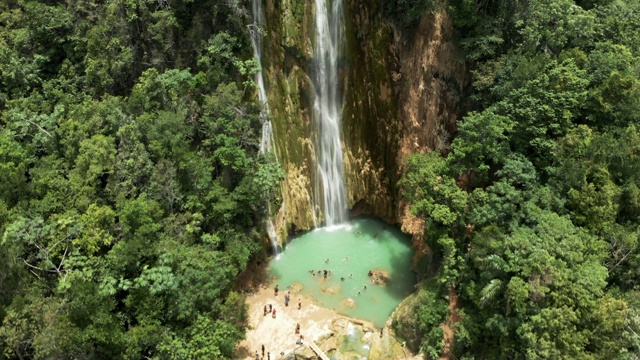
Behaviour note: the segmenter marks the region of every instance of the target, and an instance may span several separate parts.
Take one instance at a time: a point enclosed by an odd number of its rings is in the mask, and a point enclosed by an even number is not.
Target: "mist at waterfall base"
[[[273,288],[277,283],[282,291],[286,291],[288,287],[294,284],[302,285],[301,293],[318,301],[321,305],[351,317],[372,321],[376,327],[382,327],[398,304],[412,292],[416,279],[411,269],[411,260],[413,252],[409,238],[398,229],[373,218],[357,218],[347,223],[333,227],[316,229],[293,238],[281,255],[269,263],[270,284]],[[368,274],[369,270],[376,272],[381,270],[389,274],[385,285],[374,284]],[[355,305],[352,309],[345,303],[348,298],[355,300]],[[297,300],[292,293],[291,306],[297,306]],[[323,275],[324,270],[332,272],[325,280]]]

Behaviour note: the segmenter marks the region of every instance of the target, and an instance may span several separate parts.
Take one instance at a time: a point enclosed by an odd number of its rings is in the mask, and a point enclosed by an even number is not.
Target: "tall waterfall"
[[[340,136],[341,108],[341,95],[339,89],[338,58],[339,59],[342,34],[342,0],[315,0],[316,8],[316,37],[314,59],[314,83],[316,96],[314,106],[315,121],[318,125],[317,138],[317,156],[318,172],[316,188],[316,203],[320,197],[323,199],[322,208],[327,227],[347,221],[345,188],[343,178],[343,160]]]
[[[275,149],[272,149],[273,137],[273,129],[271,124],[266,90],[263,75],[261,62],[263,45],[263,30],[266,24],[262,0],[252,0],[252,15],[253,21],[249,28],[254,57],[260,69],[255,75],[255,79],[258,89],[258,93],[259,99],[262,105],[261,117],[262,125],[262,134],[260,146],[260,152],[264,154],[272,153],[277,162],[277,155]],[[266,221],[267,232],[275,255],[279,255],[281,249],[272,219],[268,217]],[[270,213],[270,204],[267,205]]]

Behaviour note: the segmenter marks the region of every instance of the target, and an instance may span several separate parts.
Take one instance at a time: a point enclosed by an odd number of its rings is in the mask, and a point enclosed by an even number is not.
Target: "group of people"
[[[332,275],[332,272],[325,269],[326,270],[319,270],[317,271],[317,275],[319,276],[322,274],[325,279],[327,278],[327,277]],[[315,277],[316,276],[316,272],[313,270],[309,270],[309,273],[313,276]]]
[[[264,306],[264,316],[268,315],[267,314],[271,313],[273,318],[276,318],[276,311],[274,307],[269,303],[270,304]],[[287,308],[291,298],[290,291],[288,291],[284,298],[285,302],[285,305]],[[279,291],[279,288],[277,284],[274,289],[274,295],[277,296]],[[302,309],[301,308],[301,301],[299,298],[298,303],[298,310]]]
[[[264,306],[264,311],[263,316],[266,316],[268,314],[272,314],[272,318],[276,318],[276,310],[274,306],[270,303]],[[262,348],[262,358],[257,350],[255,354],[256,356],[256,360],[264,360],[265,347],[263,343]],[[287,308],[291,298],[290,291],[287,291],[284,297],[285,305]],[[296,323],[295,334],[298,335],[300,334],[300,323]],[[278,296],[279,291],[279,287],[277,284],[274,288],[274,296]],[[297,340],[296,339],[296,344],[301,344],[304,338],[301,334]],[[301,310],[302,303],[300,298],[298,301],[298,310]],[[270,354],[271,353],[267,352],[267,360],[270,360]]]
[[[317,270],[317,275],[319,276],[322,274],[324,278],[325,279],[326,279],[333,274],[332,271],[324,269],[325,270]],[[312,269],[310,269],[309,272],[311,275],[315,277],[316,275],[316,271]],[[325,264],[327,264],[329,263],[329,259],[328,258],[325,260]],[[348,257],[347,257],[342,261],[348,261]],[[340,279],[344,281],[344,277],[340,277],[342,278]],[[350,277],[354,276],[352,275],[354,274],[350,274]]]
[[[325,269],[323,270],[309,270],[309,273],[314,276],[318,275],[318,276],[322,275],[324,279],[326,279],[333,274],[330,270]],[[276,316],[276,308],[270,303],[264,306],[264,316],[270,313],[274,319]],[[295,334],[300,336],[296,340],[296,345],[302,345],[304,339],[303,335],[300,335],[300,324],[297,322],[295,329]],[[285,306],[288,307],[291,298],[290,291],[287,291],[284,297]],[[265,346],[262,344],[262,357],[258,356],[260,352],[256,351],[256,360],[264,360]],[[377,283],[375,273],[371,270],[369,270],[367,276],[372,278],[372,282]],[[279,289],[279,285],[275,285],[274,290],[274,296],[278,297]],[[298,310],[301,310],[301,299],[298,299]],[[268,351],[266,360],[270,360],[270,354]],[[329,264],[330,260],[327,258],[324,264]],[[345,257],[344,262],[350,261],[348,257]],[[345,282],[345,277],[341,277],[340,280]],[[367,291],[367,286],[364,285],[363,289]],[[353,274],[349,274],[349,278],[353,278]],[[360,295],[362,291],[358,291],[357,294]],[[381,334],[382,336],[382,329]]]
[[[270,313],[271,313],[273,318],[276,318],[276,311],[274,307],[273,307],[271,303],[268,303],[270,304],[264,306],[264,311],[263,316],[265,316]]]
[[[255,359],[258,360],[264,360],[265,348],[264,344],[263,343],[261,348],[262,352],[262,356],[261,358],[258,351],[255,352]],[[267,360],[271,360],[270,356],[270,352],[267,352]]]
[[[284,298],[285,302],[285,306],[287,306],[287,308],[290,301],[290,291],[288,291]],[[278,297],[277,296],[279,292],[279,285],[276,285],[274,289],[274,296]],[[301,301],[299,298],[298,303],[298,310],[302,309],[301,308]],[[265,316],[267,312],[266,309],[266,305],[265,307]],[[269,304],[270,309],[271,308],[271,304]]]
[[[371,279],[372,284],[386,285],[384,284],[387,283],[389,279],[385,277],[385,275],[381,272],[376,273],[370,270],[369,269],[368,275]]]
[[[317,270],[317,275],[323,274],[324,279],[327,279],[327,277],[332,275],[332,271],[324,269],[325,270]],[[368,270],[368,277],[372,278],[372,283],[377,284],[378,280],[372,270]],[[309,272],[312,276],[316,277],[316,271],[310,268]],[[329,263],[329,260],[328,257],[325,261],[325,265]],[[345,281],[345,277],[340,277],[340,281]],[[349,260],[349,258],[347,257],[342,261],[345,262]],[[363,288],[363,289],[367,291],[367,287],[365,284]],[[353,274],[349,274],[349,278],[353,278]],[[359,296],[361,293],[360,289],[357,293]],[[276,290],[276,294],[277,296],[277,292]]]
[[[260,355],[258,351],[255,352],[255,359],[258,360],[264,360],[265,347],[263,343],[262,348],[262,354],[261,358]],[[266,360],[271,360],[270,353],[271,352],[267,352],[267,356]],[[279,354],[284,355],[284,351]]]

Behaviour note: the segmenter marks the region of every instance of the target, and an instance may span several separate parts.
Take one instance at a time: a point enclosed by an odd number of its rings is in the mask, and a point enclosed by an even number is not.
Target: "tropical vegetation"
[[[0,6],[0,359],[230,359],[236,342],[243,337],[247,324],[243,293],[236,291],[236,278],[252,258],[263,256],[259,233],[270,191],[277,188],[282,171],[259,152],[260,130],[260,104],[255,103],[253,77],[256,70],[245,29],[248,14],[238,1],[178,0],[107,1],[64,0],[6,0]]]
[[[640,4],[637,0],[574,1],[570,0],[488,1],[454,0],[440,6],[452,16],[457,36],[456,41],[471,71],[472,88],[464,100],[465,114],[460,118],[455,139],[445,151],[411,156],[405,165],[408,171],[402,180],[405,196],[413,205],[413,213],[426,220],[424,239],[431,249],[437,270],[414,310],[419,348],[431,359],[443,354],[460,359],[632,359],[640,358],[640,159]],[[441,325],[449,320],[448,304],[455,295],[460,320],[453,325],[456,340],[445,349]]]

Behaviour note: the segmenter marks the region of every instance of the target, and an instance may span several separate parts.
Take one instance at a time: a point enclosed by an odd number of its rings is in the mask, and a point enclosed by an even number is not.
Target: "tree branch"
[[[39,125],[36,123],[28,119],[24,119],[28,122],[37,127],[48,136],[51,137],[53,136],[47,131]]]
[[[68,249],[68,242],[67,245],[65,248],[65,250],[62,258],[57,268],[58,272],[62,271],[60,270],[63,265]]]

